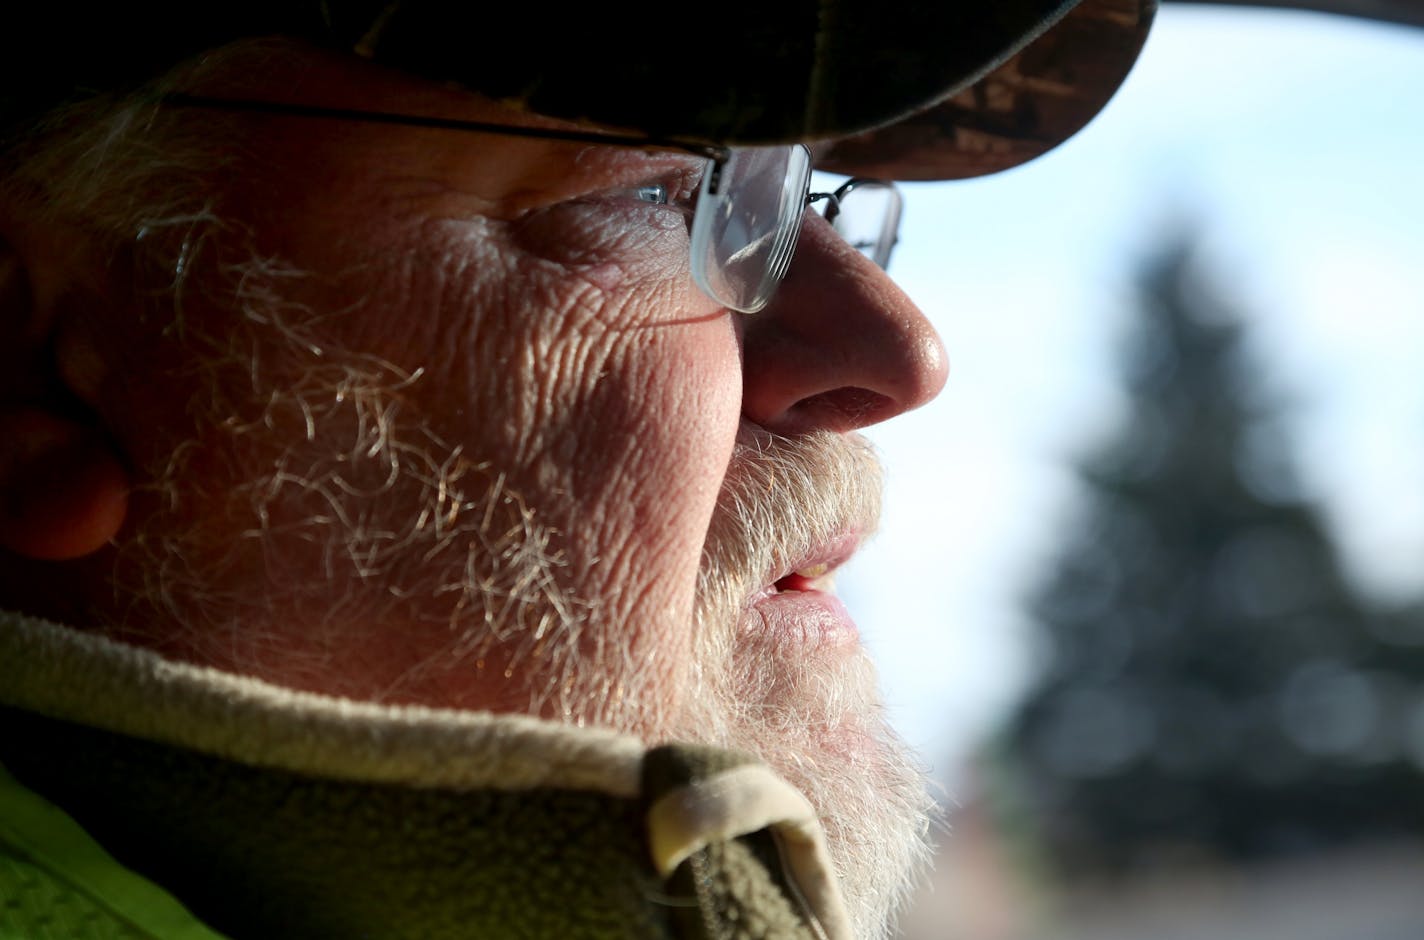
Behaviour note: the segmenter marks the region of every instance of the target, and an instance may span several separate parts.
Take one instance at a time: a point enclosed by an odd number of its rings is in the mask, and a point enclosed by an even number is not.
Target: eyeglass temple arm
[[[840,213],[840,200],[838,192],[812,192],[807,194],[805,205],[807,209],[823,200],[828,202],[822,213],[823,217],[828,221],[833,221]]]
[[[828,204],[823,214],[827,221],[833,221],[839,214],[842,200],[860,186],[872,186],[885,188],[892,193],[895,205],[894,216],[898,221],[898,209],[900,201],[899,191],[893,181],[866,177],[854,177],[849,179],[833,192],[825,192],[807,193],[806,202],[807,208],[822,200],[827,200]]]
[[[624,135],[566,129],[533,127],[405,114],[242,99],[230,99],[174,93],[158,96],[157,102],[166,106],[203,108],[233,112],[252,112],[288,116],[342,120],[500,135],[609,145],[676,149],[722,163],[730,157],[730,148],[649,136]]]

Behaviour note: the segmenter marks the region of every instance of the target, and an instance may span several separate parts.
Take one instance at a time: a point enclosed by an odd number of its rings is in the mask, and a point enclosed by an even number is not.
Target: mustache
[[[728,605],[741,606],[750,595],[846,534],[865,538],[874,532],[880,518],[883,470],[874,448],[864,437],[826,432],[787,438],[759,431],[739,433],[726,479],[719,494],[699,568],[699,598],[726,611]]]

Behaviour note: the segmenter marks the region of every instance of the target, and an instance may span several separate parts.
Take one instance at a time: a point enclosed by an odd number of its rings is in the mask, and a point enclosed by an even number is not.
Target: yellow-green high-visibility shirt
[[[61,809],[19,783],[0,764],[0,940],[225,940],[222,936],[200,922],[166,891],[120,864]]]

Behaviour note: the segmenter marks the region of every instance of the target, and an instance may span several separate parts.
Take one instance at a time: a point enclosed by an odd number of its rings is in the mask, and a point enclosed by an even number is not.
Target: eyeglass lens
[[[692,272],[699,286],[720,304],[747,314],[761,309],[768,302],[788,266],[800,228],[810,177],[810,156],[807,148],[797,146],[738,149],[718,166],[710,167],[704,177],[693,223],[692,239]]]
[[[897,238],[902,198],[898,190],[888,182],[865,179],[852,179],[836,191],[834,198],[828,201],[825,213],[835,230],[849,243],[882,268],[886,267]]]

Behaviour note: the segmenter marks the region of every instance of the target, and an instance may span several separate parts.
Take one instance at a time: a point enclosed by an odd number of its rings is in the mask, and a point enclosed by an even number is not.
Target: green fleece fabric
[[[514,792],[387,786],[316,778],[257,768],[4,709],[0,714],[0,757],[20,779],[63,806],[128,866],[168,888],[209,925],[232,937],[400,937],[661,938],[675,936],[666,924],[666,908],[648,902],[665,891],[646,860],[637,801],[593,793],[539,789]]]
[[[339,938],[677,940],[821,940],[821,922],[786,872],[771,818],[720,804],[716,822],[677,822],[695,849],[664,879],[653,861],[650,806],[665,798],[729,790],[718,782],[756,763],[746,756],[704,748],[670,747],[644,751],[617,736],[497,716],[388,709],[321,699],[229,679],[32,622],[8,624],[0,617],[0,762],[15,779],[0,792],[0,940],[148,937],[157,940],[246,940]],[[61,670],[95,680],[60,685],[46,672]],[[765,807],[760,795],[786,787],[777,781],[746,804]],[[448,766],[428,750],[447,750]]]

